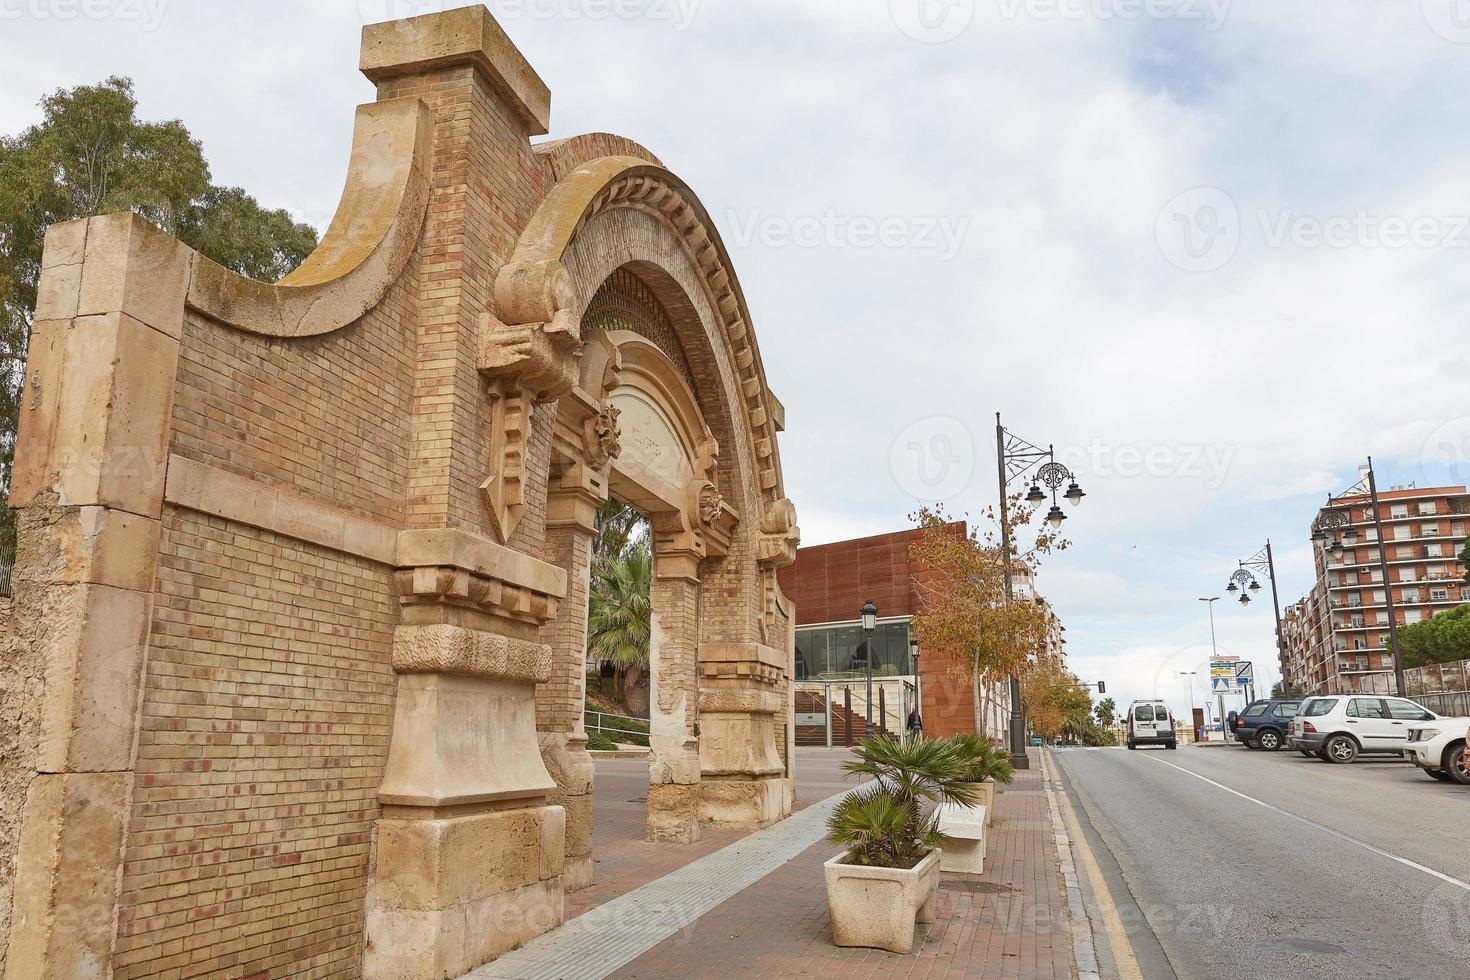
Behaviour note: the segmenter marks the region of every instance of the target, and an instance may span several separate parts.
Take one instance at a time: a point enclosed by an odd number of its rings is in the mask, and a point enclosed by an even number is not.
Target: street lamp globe
[[[1238,585],[1232,580],[1227,587],[1227,592],[1234,593],[1239,591]]]
[[[1067,519],[1067,515],[1062,511],[1060,507],[1054,504],[1050,509],[1046,519],[1051,526],[1056,529],[1060,528],[1063,522]]]
[[[1045,501],[1045,494],[1037,484],[1033,482],[1025,498],[1026,501],[1033,504]]]
[[[861,609],[861,613],[862,627],[865,632],[871,633],[875,628],[878,611],[875,605],[869,600]]]
[[[1259,592],[1262,587],[1258,580],[1252,579],[1251,583],[1249,587],[1252,592]]]
[[[1239,601],[1241,605],[1246,606],[1251,602],[1251,598],[1248,592],[1243,591],[1240,596]]]
[[[1086,495],[1077,482],[1074,480],[1069,486],[1064,496],[1064,498],[1074,507],[1080,504],[1082,500]]]

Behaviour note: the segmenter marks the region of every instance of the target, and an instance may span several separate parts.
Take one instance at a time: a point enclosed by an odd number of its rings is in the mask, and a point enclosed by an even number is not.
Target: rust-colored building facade
[[[942,737],[963,731],[976,731],[976,702],[967,665],[958,659],[919,649],[917,676],[909,643],[911,618],[923,608],[916,585],[925,571],[911,560],[910,547],[922,532],[912,529],[797,549],[796,563],[779,571],[781,588],[796,608],[796,682],[815,692],[844,678],[861,681],[867,674],[859,611],[869,600],[878,608],[878,627],[870,644],[875,677],[918,687],[925,734]],[[1001,737],[1009,706],[1005,684],[989,685],[988,732]],[[952,525],[958,535],[968,532],[963,522]]]

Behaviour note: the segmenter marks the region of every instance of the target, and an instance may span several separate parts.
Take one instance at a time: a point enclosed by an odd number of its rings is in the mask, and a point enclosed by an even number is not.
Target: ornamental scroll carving
[[[582,342],[574,309],[575,297],[568,271],[557,262],[539,263],[535,276],[527,276],[506,289],[500,308],[513,322],[504,322],[488,312],[482,315],[477,367],[487,381],[486,394],[491,404],[489,425],[491,434],[490,471],[481,489],[496,535],[503,544],[509,540],[525,511],[525,453],[532,412],[537,404],[558,398],[570,391],[577,382],[577,356]]]

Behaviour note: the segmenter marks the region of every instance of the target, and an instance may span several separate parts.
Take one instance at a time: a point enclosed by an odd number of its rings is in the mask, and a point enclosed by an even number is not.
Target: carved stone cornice
[[[698,701],[700,713],[743,713],[773,715],[783,714],[788,702],[779,692],[767,690],[753,690],[733,688],[701,690]]]
[[[549,682],[551,674],[551,651],[548,645],[449,624],[400,625],[394,629],[393,666],[397,673],[439,673],[537,683]]]
[[[744,681],[766,686],[776,686],[789,675],[791,655],[777,648],[754,642],[730,642],[726,643],[701,643],[698,656],[702,676],[712,681]]]
[[[458,529],[420,529],[400,532],[398,543],[395,578],[404,606],[415,606],[439,604],[464,608],[540,627],[556,616],[560,599],[567,593],[566,571],[483,537]]]

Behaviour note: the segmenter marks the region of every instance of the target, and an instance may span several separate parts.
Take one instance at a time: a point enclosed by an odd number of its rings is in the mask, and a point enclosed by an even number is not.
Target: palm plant
[[[865,739],[856,749],[858,758],[844,764],[844,771],[851,776],[866,776],[874,782],[841,800],[827,821],[829,841],[849,848],[849,863],[881,867],[911,868],[941,841],[935,814],[930,807],[944,802],[970,806],[978,800],[978,791],[964,780],[967,764],[951,741],[916,737],[891,738],[876,736]]]
[[[988,781],[1009,784],[1013,781],[1015,770],[1007,752],[976,733],[966,732],[953,736],[949,739],[965,763],[965,782],[981,783]]]
[[[611,665],[620,671],[643,670],[648,666],[651,631],[650,583],[652,558],[646,539],[614,560],[609,561],[594,569],[590,595],[587,634],[588,650],[597,662]]]

